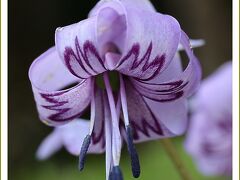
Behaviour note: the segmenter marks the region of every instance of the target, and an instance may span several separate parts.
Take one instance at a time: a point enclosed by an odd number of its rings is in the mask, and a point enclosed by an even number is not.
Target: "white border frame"
[[[233,46],[232,44],[233,50],[233,107],[233,133],[232,131],[233,138],[232,142],[233,158],[232,156],[233,162],[233,180],[239,180],[239,57],[239,8],[239,0],[233,0],[233,21],[232,19],[233,25]]]
[[[8,30],[7,15],[8,11],[7,0],[1,0],[1,179],[3,180],[7,180],[8,174],[8,123],[8,113],[7,115],[8,109],[8,104],[7,100],[8,96],[8,85],[7,81],[8,73],[8,67],[7,63],[8,55],[7,56],[8,48],[8,41],[7,43],[8,35]]]

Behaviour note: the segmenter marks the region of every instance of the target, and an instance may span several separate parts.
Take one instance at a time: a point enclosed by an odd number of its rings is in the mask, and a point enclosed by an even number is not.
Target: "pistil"
[[[113,95],[109,80],[108,75],[107,73],[104,73],[103,76],[106,89],[108,98],[111,115],[112,121],[112,131],[113,129],[112,136],[112,150],[113,162],[114,166],[118,166],[119,164],[121,152],[121,136],[119,128],[119,124],[117,112]]]
[[[112,168],[112,137],[111,120],[111,116],[109,110],[108,100],[107,99],[105,91],[104,94],[104,99],[103,97],[104,103],[104,107],[105,127],[105,145],[106,149],[105,151],[106,169],[106,180],[109,180],[110,172]]]

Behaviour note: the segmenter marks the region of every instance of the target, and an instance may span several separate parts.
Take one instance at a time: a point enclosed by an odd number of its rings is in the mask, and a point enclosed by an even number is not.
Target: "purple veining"
[[[93,55],[101,65],[104,70],[106,70],[103,61],[100,56],[97,50],[91,41],[85,41],[83,45],[83,51],[79,43],[78,38],[76,35],[75,42],[74,46],[75,44],[76,53],[73,52],[75,51],[71,48],[73,47],[65,47],[64,56],[65,63],[70,72],[76,76],[83,79],[85,77],[82,77],[77,73],[73,70],[70,64],[71,58],[71,56],[76,60],[82,69],[82,71],[86,73],[89,76],[98,75],[96,74],[102,73],[93,68],[89,60],[89,55]],[[83,60],[85,63],[92,72],[93,70],[93,73],[89,72],[85,66],[84,65]]]
[[[152,42],[151,42],[148,47],[145,53],[139,61],[140,48],[141,49],[139,44],[137,43],[133,44],[132,48],[128,51],[128,52],[119,62],[116,68],[117,69],[133,56],[134,56],[134,59],[131,66],[129,70],[141,69],[142,73],[144,73],[148,70],[151,69],[156,68],[153,72],[151,76],[147,78],[139,78],[145,81],[151,80],[152,79],[158,75],[162,68],[164,64],[166,57],[165,53],[164,53],[161,55],[157,55],[154,59],[154,60],[150,62],[149,63],[152,50]],[[139,67],[142,66],[141,68]]]

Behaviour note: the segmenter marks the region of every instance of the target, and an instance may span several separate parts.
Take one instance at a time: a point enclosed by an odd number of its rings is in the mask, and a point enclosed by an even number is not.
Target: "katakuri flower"
[[[86,20],[56,30],[55,41],[56,46],[51,48],[35,60],[30,67],[29,74],[40,119],[50,126],[58,126],[68,123],[81,116],[89,105],[90,107],[90,120],[88,132],[83,141],[79,158],[79,169],[83,170],[85,157],[90,145],[97,147],[94,151],[106,151],[106,179],[123,179],[119,166],[123,138],[126,140],[131,160],[133,176],[137,178],[140,174],[139,158],[133,143],[179,135],[185,131],[187,123],[187,114],[186,99],[197,89],[201,75],[201,70],[198,62],[191,49],[188,37],[181,29],[179,23],[172,16],[157,13],[148,0],[101,0],[93,9]],[[189,58],[189,62],[186,68],[182,70],[180,57],[177,51],[179,47],[183,48]],[[119,80],[119,88],[114,94],[109,78],[113,72],[119,74],[115,81]],[[97,82],[102,76],[105,88],[100,88]],[[64,90],[63,88],[73,83],[78,83],[73,87]]]
[[[232,169],[232,63],[228,62],[221,66],[219,70],[205,80],[203,82],[198,92],[194,98],[192,103],[193,109],[189,131],[187,135],[186,144],[186,149],[193,157],[196,161],[198,165],[199,170],[206,175],[231,175]]]

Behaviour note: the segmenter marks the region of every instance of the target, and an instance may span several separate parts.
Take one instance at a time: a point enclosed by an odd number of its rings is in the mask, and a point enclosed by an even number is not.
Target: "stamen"
[[[136,178],[138,178],[140,175],[140,167],[139,158],[137,152],[133,143],[132,132],[132,130],[129,124],[129,118],[127,108],[126,94],[125,87],[122,75],[120,75],[120,92],[122,107],[123,112],[124,120],[127,136],[127,141],[128,151],[130,155],[131,160],[132,172],[133,176]]]
[[[95,118],[96,111],[95,108],[95,94],[94,93],[95,89],[93,84],[92,88],[93,86],[92,91],[91,106],[91,110],[90,121],[90,125],[89,134],[91,135],[93,130]]]
[[[127,139],[128,151],[130,155],[131,159],[132,173],[135,178],[138,178],[140,175],[140,167],[139,158],[137,152],[133,143],[132,132],[132,130],[130,126],[128,126],[126,127]]]
[[[92,88],[91,97],[92,95],[91,102],[91,107],[90,124],[89,133],[84,139],[81,149],[79,157],[79,169],[81,172],[84,168],[85,161],[87,152],[90,144],[91,142],[91,135],[93,131],[95,118],[95,88],[94,84],[95,82],[96,81],[92,80]]]
[[[112,169],[112,170],[109,176],[109,180],[123,180],[123,176],[121,170],[119,166],[114,166]]]
[[[84,167],[85,160],[88,149],[91,142],[91,135],[87,135],[84,139],[81,149],[79,157],[79,170],[82,171]]]
[[[120,73],[120,90],[121,100],[123,113],[125,126],[128,126],[129,125],[129,121],[127,107],[126,94],[125,87],[122,75]]]
[[[119,128],[119,123],[116,109],[114,100],[112,91],[109,80],[107,73],[104,73],[103,75],[106,89],[108,98],[109,104],[112,120],[112,131],[113,129],[112,136],[112,145],[113,143],[112,150],[113,162],[114,166],[118,166],[119,165],[121,150],[121,136]]]

